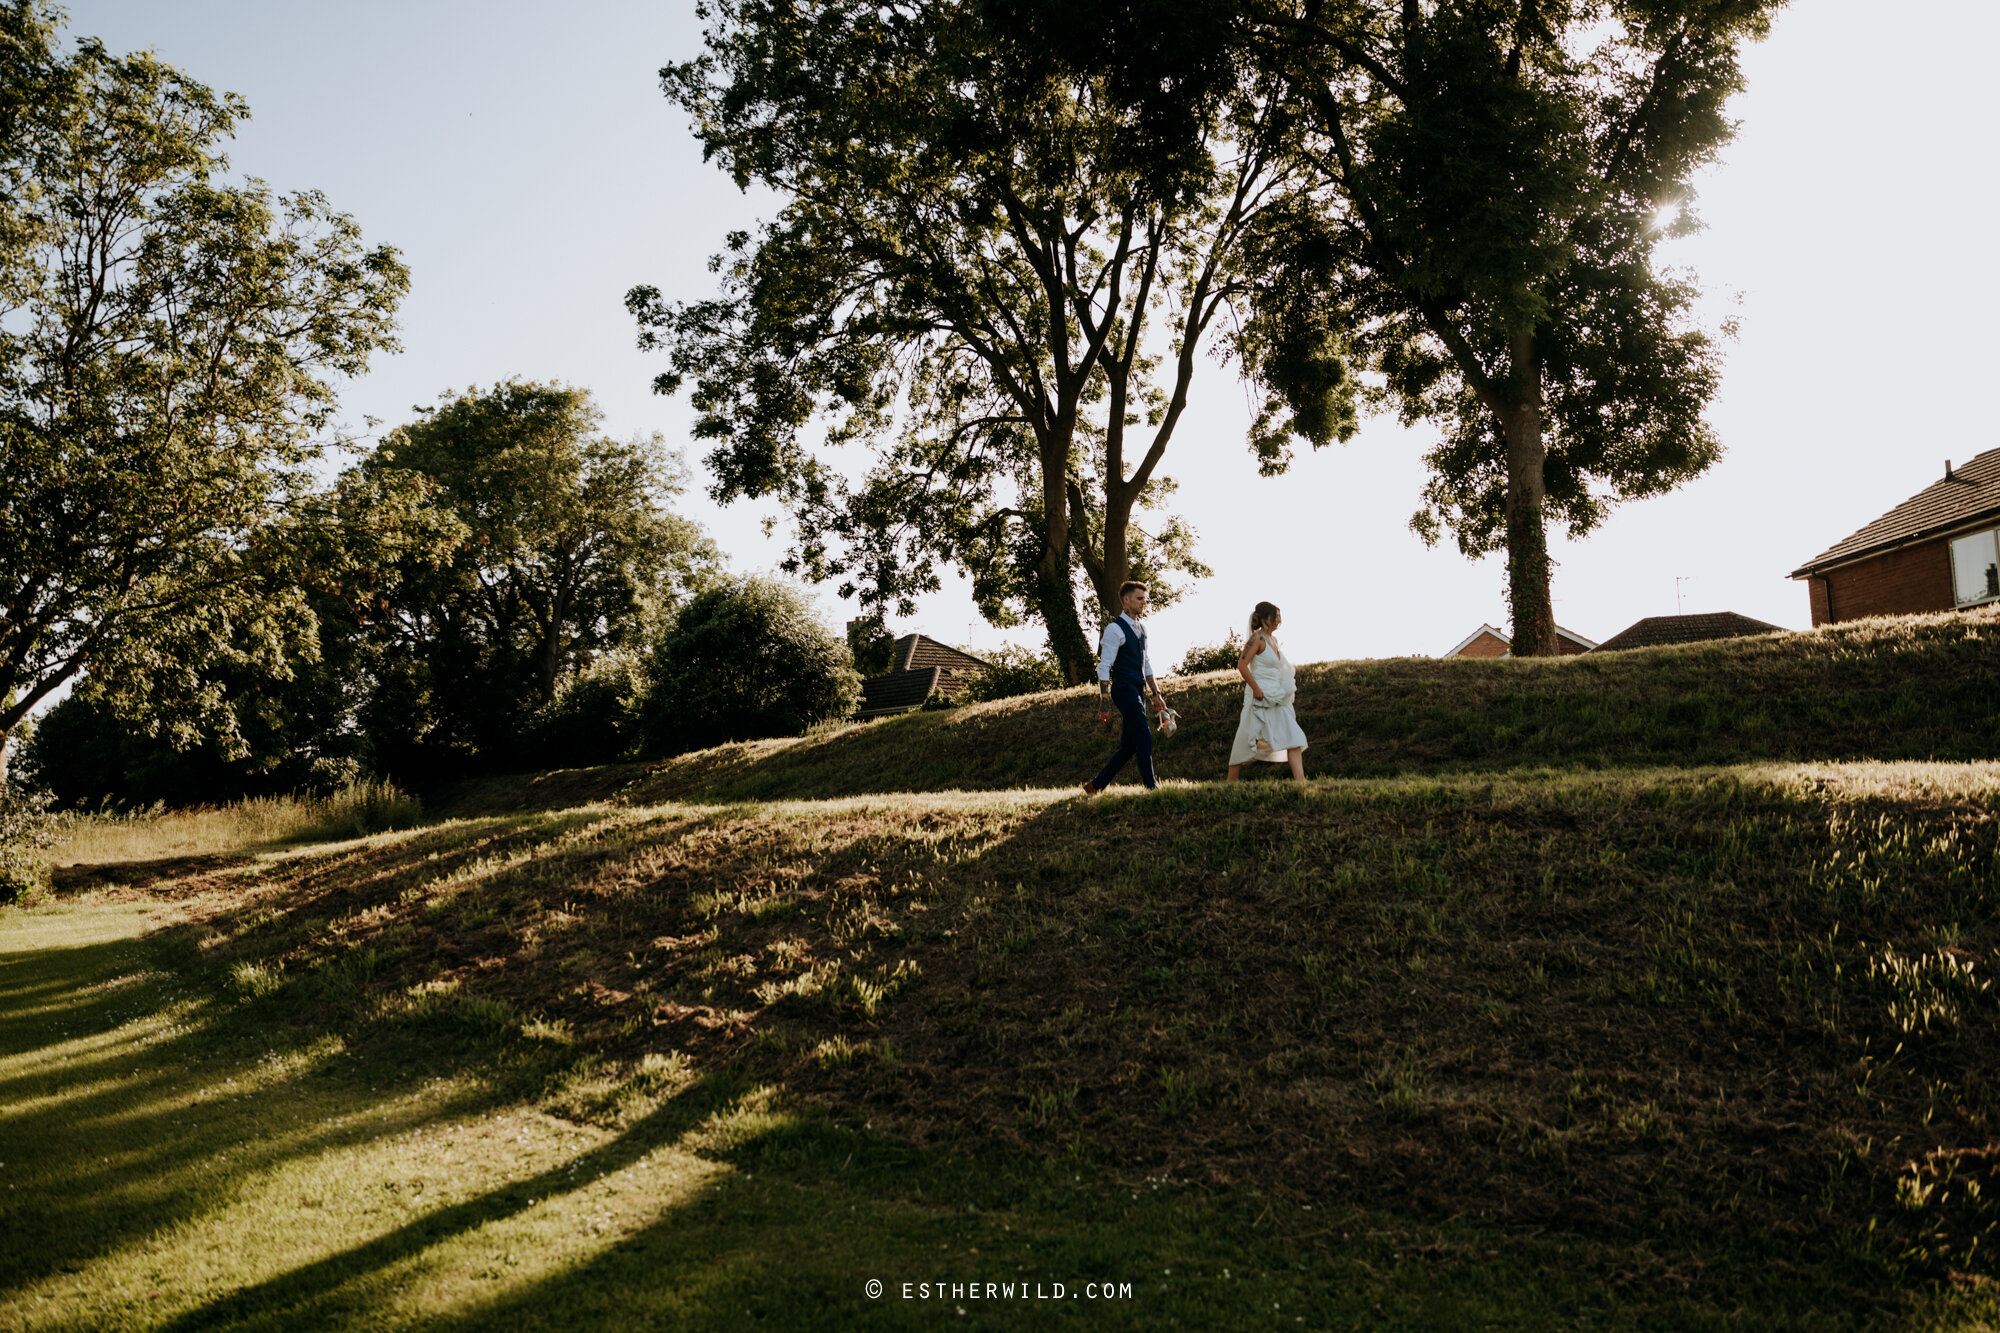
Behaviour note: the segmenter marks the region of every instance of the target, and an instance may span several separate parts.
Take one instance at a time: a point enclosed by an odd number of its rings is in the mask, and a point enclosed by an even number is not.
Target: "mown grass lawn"
[[[557,1119],[505,1090],[504,1060],[470,1058],[459,1042],[407,1038],[368,1048],[239,1021],[226,1002],[202,995],[140,933],[174,914],[140,902],[82,902],[9,913],[0,927],[0,1085],[6,1092],[4,1322],[18,1328],[568,1328],[930,1326],[944,1317],[993,1327],[1065,1317],[1111,1327],[1547,1327],[1553,1321],[1639,1328],[1666,1317],[1725,1327],[1744,1294],[1784,1297],[1751,1256],[1716,1253],[1737,1288],[1726,1302],[1676,1292],[1690,1276],[1664,1269],[1632,1291],[1631,1265],[1664,1264],[1659,1254],[1572,1237],[1524,1237],[1158,1180],[1118,1181],[1099,1169],[1001,1154],[917,1152],[872,1134],[773,1110],[771,1089],[703,1079],[614,1131]],[[1016,1284],[1021,1296],[986,1295],[986,1284]],[[1091,1299],[1090,1283],[1114,1287],[1115,1299]]]
[[[68,867],[52,899],[0,913],[1,1325],[35,1328],[1010,1326],[1069,1318],[1113,1327],[1492,1328],[1981,1328],[1994,1321],[1991,1179],[1999,773],[1987,765],[1834,766],[1180,788],[1087,804],[1058,791],[734,805],[586,806],[457,821],[344,842]]]

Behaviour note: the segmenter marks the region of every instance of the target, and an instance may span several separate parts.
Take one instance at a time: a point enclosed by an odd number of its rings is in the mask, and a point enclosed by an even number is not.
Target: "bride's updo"
[[[1278,615],[1279,607],[1267,601],[1259,601],[1253,610],[1249,625],[1249,633],[1253,635]]]

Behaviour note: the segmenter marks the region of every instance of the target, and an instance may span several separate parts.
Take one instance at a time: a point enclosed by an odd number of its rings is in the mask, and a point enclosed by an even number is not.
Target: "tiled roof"
[[[1594,651],[1601,652],[1740,637],[1782,631],[1781,627],[1734,613],[1716,613],[1647,617],[1595,647]]]
[[[1584,651],[1588,651],[1598,646],[1595,642],[1587,639],[1558,625],[1555,629],[1559,639],[1567,640]]]
[[[862,680],[862,696],[855,717],[862,718],[912,710],[922,705],[938,685],[940,669],[932,665],[923,669],[894,671]]]
[[[1939,480],[1796,569],[1790,577],[1800,578],[1830,565],[1990,517],[2000,517],[2000,449],[1990,450],[1953,469],[1951,478]]]
[[[899,638],[895,645],[893,664],[895,670],[909,670],[935,666],[944,668],[948,672],[983,671],[989,668],[990,664],[970,654],[919,634],[911,634]]]

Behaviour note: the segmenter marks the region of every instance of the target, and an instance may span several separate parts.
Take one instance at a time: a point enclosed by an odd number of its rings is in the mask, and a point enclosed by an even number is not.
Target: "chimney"
[[[1945,465],[1944,479],[1947,481],[1955,480],[1952,468],[1951,460],[1947,459]]]

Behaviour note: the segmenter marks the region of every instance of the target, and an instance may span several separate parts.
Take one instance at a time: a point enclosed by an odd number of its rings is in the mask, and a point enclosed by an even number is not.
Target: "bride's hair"
[[[1259,601],[1253,610],[1249,625],[1249,633],[1256,634],[1265,624],[1279,614],[1279,607],[1267,601]]]

